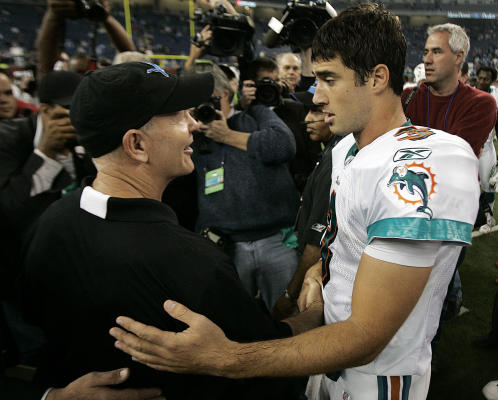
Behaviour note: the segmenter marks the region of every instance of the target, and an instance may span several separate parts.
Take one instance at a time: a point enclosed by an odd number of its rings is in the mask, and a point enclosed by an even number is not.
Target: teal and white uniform
[[[431,341],[437,329],[444,297],[462,245],[470,244],[472,228],[477,214],[479,193],[478,172],[478,161],[468,143],[459,137],[438,130],[412,126],[403,126],[386,133],[359,151],[351,134],[342,140],[333,150],[333,166],[329,225],[322,241],[324,315],[326,325],[345,320],[350,316],[353,287],[361,256],[365,251],[370,256],[409,267],[433,266],[429,280],[415,308],[383,351],[370,364],[342,371],[336,382],[323,376],[321,390],[329,393],[319,398],[362,400],[414,400],[425,399],[430,379]],[[416,249],[434,248],[429,265],[426,256],[417,257],[417,251],[409,253],[395,251],[382,257],[376,257],[375,242],[393,244],[393,249],[401,249],[407,244]]]

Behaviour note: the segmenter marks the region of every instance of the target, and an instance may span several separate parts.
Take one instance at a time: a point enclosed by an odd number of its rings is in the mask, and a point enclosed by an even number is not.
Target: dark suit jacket
[[[0,298],[5,297],[12,292],[12,280],[16,274],[22,238],[31,225],[48,206],[61,197],[61,190],[74,182],[70,175],[63,169],[56,177],[50,190],[34,196],[30,195],[33,175],[43,163],[43,159],[33,152],[34,148],[33,142],[36,131],[37,114],[29,117],[0,121],[0,254],[2,261],[0,265]],[[87,175],[94,175],[96,171],[90,158],[86,156],[82,158],[73,152],[73,160],[77,176],[76,181],[79,185],[82,178]]]

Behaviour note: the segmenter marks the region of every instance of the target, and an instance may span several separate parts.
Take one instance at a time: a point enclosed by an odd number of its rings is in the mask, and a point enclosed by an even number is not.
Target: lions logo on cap
[[[146,71],[147,73],[147,74],[155,72],[158,72],[162,74],[163,76],[168,77],[169,77],[169,74],[156,64],[155,64],[148,62],[143,62],[143,63],[151,66],[154,68],[150,68]]]
[[[435,192],[435,187],[437,184],[435,180],[435,176],[431,171],[430,167],[426,167],[423,163],[415,163],[395,166],[393,173],[387,185],[389,187],[394,185],[394,192],[398,198],[408,204],[423,204],[417,208],[417,212],[421,212],[427,215],[430,221],[433,215],[432,211],[428,206],[428,201]]]

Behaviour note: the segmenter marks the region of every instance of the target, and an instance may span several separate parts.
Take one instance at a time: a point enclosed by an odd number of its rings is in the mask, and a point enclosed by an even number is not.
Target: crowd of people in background
[[[46,400],[76,398],[75,394],[103,395],[104,387],[125,382],[137,391],[122,389],[122,399],[162,398],[158,386],[173,398],[299,398],[322,399],[325,392],[361,398],[364,385],[386,391],[388,383],[380,375],[390,375],[389,388],[422,400],[427,393],[431,371],[431,346],[437,346],[442,320],[458,315],[464,302],[458,267],[462,263],[473,227],[487,234],[496,224],[492,211],[498,190],[495,149],[498,93],[498,56],[496,22],[486,21],[484,30],[471,22],[466,30],[455,24],[407,27],[381,6],[357,5],[339,18],[334,32],[353,36],[341,23],[376,17],[389,28],[400,51],[380,55],[382,44],[370,51],[386,63],[365,66],[340,46],[328,51],[326,29],[310,49],[266,48],[261,44],[266,21],[257,21],[253,57],[213,57],[208,54],[213,38],[209,25],[199,31],[199,40],[191,43],[187,17],[144,5],[133,9],[133,39],[125,32],[123,10],[112,10],[106,1],[103,14],[91,21],[79,15],[72,0],[47,0],[46,8],[11,4],[0,9],[0,217],[4,228],[0,236],[0,248],[5,255],[0,268],[0,343],[4,363],[37,366],[35,382],[22,396]],[[290,361],[275,357],[275,373],[264,374],[243,350],[238,356],[253,366],[240,372],[200,358],[210,350],[199,346],[198,354],[182,364],[195,378],[154,371],[148,367],[178,372],[167,357],[166,331],[180,332],[198,318],[180,304],[161,307],[165,298],[174,299],[219,325],[231,341],[244,343],[310,333],[325,320],[326,326],[338,326],[352,314],[360,323],[349,334],[360,339],[361,322],[376,332],[376,340],[358,340],[355,346],[371,352],[356,354],[338,345],[295,367],[289,376],[281,372]],[[361,265],[388,270],[394,265],[390,279],[418,283],[401,293],[390,287],[404,301],[377,317],[387,323],[374,323],[350,305],[357,289],[355,278]],[[347,170],[348,165],[389,136],[396,137],[377,151],[396,150],[379,170]],[[387,188],[369,195],[380,211],[372,213],[352,188],[368,174],[373,181],[389,169]],[[466,184],[447,187],[445,181],[434,179],[434,171],[452,181],[448,166],[458,160],[465,166]],[[126,315],[155,329],[127,319],[114,332],[118,347],[146,365],[139,365],[114,348],[108,332],[118,315]],[[407,337],[429,315],[420,337],[421,360],[410,364],[412,342]],[[495,298],[491,332],[477,343],[485,347],[498,347],[498,303]],[[153,54],[185,54],[186,60],[159,61]],[[379,204],[388,191],[397,195],[388,212]],[[340,185],[350,188],[354,205],[349,210]],[[297,342],[312,353],[321,333],[312,340]],[[263,342],[246,353],[260,354],[274,344]],[[199,320],[221,343],[218,326]],[[412,222],[422,216],[424,228],[414,235]],[[291,347],[287,338],[273,348],[274,354]],[[153,337],[154,350],[135,343]],[[441,189],[446,200],[428,201]],[[381,217],[397,222],[392,226],[380,226]],[[337,88],[347,84],[348,96],[341,97]],[[432,155],[433,171],[422,163]],[[397,364],[391,357],[402,353],[405,358]],[[139,330],[155,335],[132,337]],[[317,373],[313,381],[299,378]],[[447,159],[443,147],[456,157]],[[413,159],[413,164],[392,164]],[[408,213],[406,205],[418,205]]]

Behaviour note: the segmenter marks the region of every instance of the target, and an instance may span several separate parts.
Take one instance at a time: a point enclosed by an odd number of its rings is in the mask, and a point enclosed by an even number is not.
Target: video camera
[[[85,18],[94,21],[103,21],[108,15],[107,11],[103,5],[99,0],[74,0],[79,18]]]
[[[320,27],[330,18],[337,16],[335,9],[325,0],[313,0],[309,1],[299,0],[291,0],[287,5],[280,21],[273,17],[270,20],[268,24],[269,28],[263,40],[263,44],[267,47],[272,48],[290,45],[292,50],[295,51],[311,47],[314,36]]]
[[[210,25],[212,32],[211,42],[207,49],[207,53],[214,56],[233,56],[242,57],[244,54],[244,47],[246,42],[251,41],[254,33],[254,23],[250,17],[242,14],[235,15],[227,13],[226,8],[220,4],[215,8],[210,10],[205,13],[199,9],[194,11],[194,20],[201,29],[206,25]],[[192,42],[198,46],[202,46],[203,42],[198,33]]]

